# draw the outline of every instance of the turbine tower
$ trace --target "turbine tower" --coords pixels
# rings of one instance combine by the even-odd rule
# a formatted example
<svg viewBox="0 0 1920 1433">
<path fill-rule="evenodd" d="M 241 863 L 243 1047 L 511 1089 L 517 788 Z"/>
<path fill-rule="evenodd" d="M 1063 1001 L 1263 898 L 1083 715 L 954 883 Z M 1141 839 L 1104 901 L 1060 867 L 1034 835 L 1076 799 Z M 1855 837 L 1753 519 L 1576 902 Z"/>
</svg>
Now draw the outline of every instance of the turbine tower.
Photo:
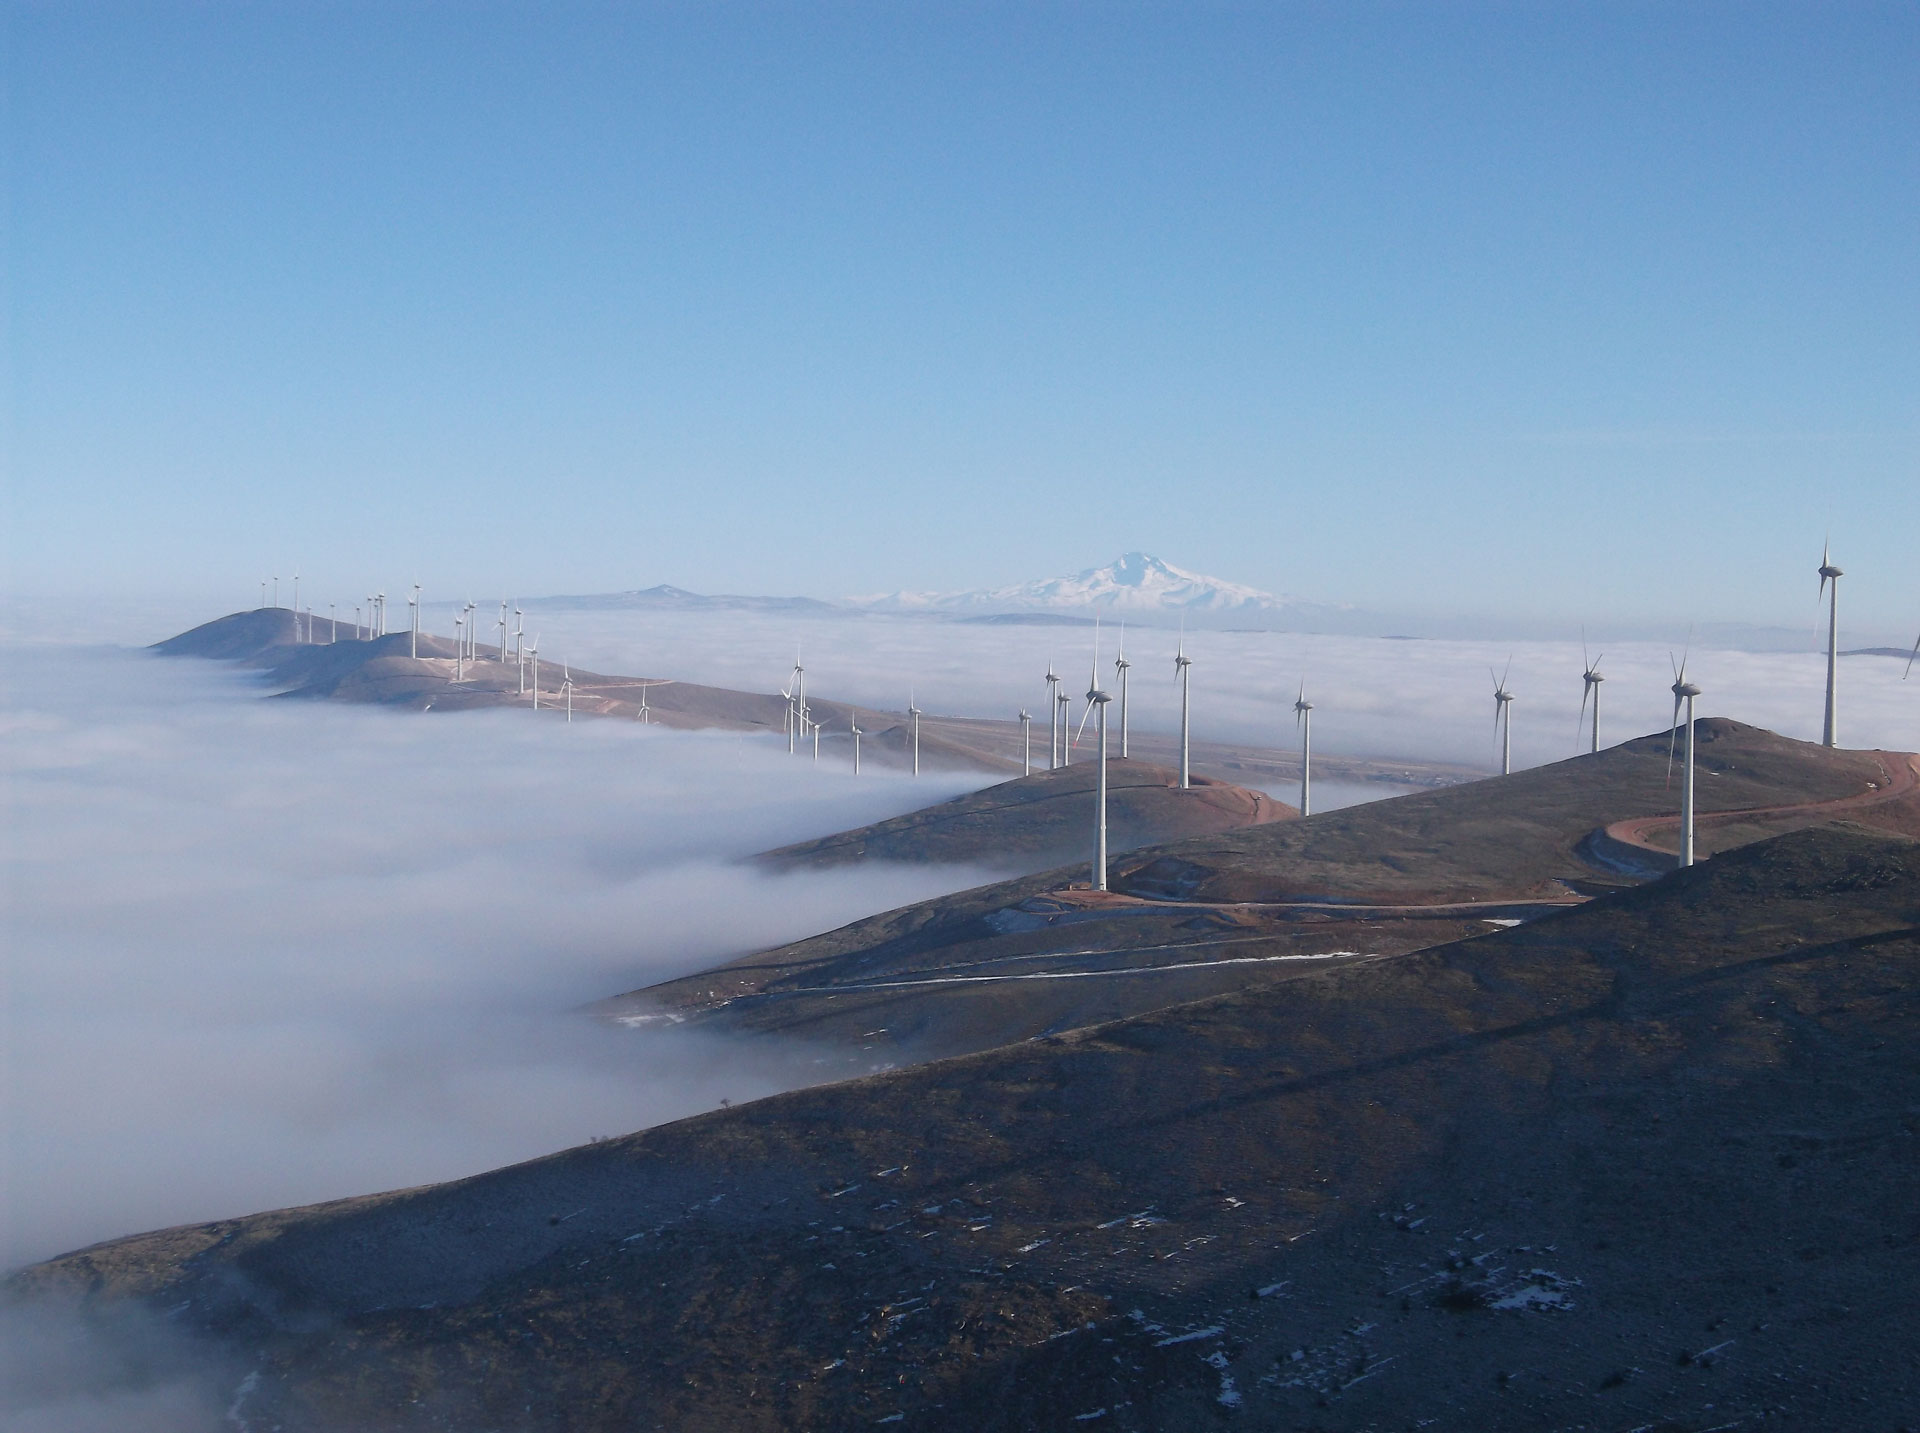
<svg viewBox="0 0 1920 1433">
<path fill-rule="evenodd" d="M 1680 731 L 1681 709 L 1685 705 L 1685 738 L 1678 862 L 1682 868 L 1695 864 L 1695 746 L 1694 701 L 1701 693 L 1702 689 L 1686 680 L 1684 657 L 1675 672 L 1675 680 L 1671 688 L 1674 695 L 1674 736 Z M 1674 740 L 1670 735 L 1669 774 L 1673 758 Z"/>
<path fill-rule="evenodd" d="M 642 682 L 638 714 L 638 718 L 643 725 L 650 725 L 650 708 L 648 702 L 648 694 L 649 684 Z"/>
<path fill-rule="evenodd" d="M 456 612 L 455 623 L 456 628 L 455 641 L 455 665 L 454 678 L 456 682 L 463 680 L 464 672 L 465 641 L 464 628 L 466 619 L 464 611 Z"/>
<path fill-rule="evenodd" d="M 500 638 L 499 661 L 504 664 L 507 649 L 508 629 L 507 621 L 508 613 L 508 601 L 503 598 L 500 604 L 500 616 L 497 625 L 500 631 Z"/>
<path fill-rule="evenodd" d="M 1605 679 L 1598 669 L 1601 658 L 1587 661 L 1583 673 L 1583 691 L 1580 724 L 1585 725 L 1586 712 L 1589 699 L 1592 705 L 1592 717 L 1590 754 L 1597 754 L 1599 746 L 1599 711 L 1600 685 Z M 1587 655 L 1583 637 L 1583 661 Z"/>
<path fill-rule="evenodd" d="M 1182 635 L 1175 660 L 1175 674 L 1181 685 L 1181 709 L 1179 775 L 1180 789 L 1191 789 L 1190 738 L 1190 669 L 1193 662 L 1184 655 L 1184 635 Z"/>
<path fill-rule="evenodd" d="M 1129 757 L 1129 728 L 1128 675 L 1131 664 L 1124 656 L 1124 623 L 1122 623 L 1118 654 L 1115 661 L 1119 699 L 1119 754 L 1122 759 Z"/>
<path fill-rule="evenodd" d="M 296 571 L 292 577 L 293 607 L 297 619 L 300 609 L 298 594 L 298 587 L 300 579 L 300 574 Z"/>
<path fill-rule="evenodd" d="M 1071 700 L 1064 690 L 1064 681 L 1062 681 L 1056 700 L 1056 707 L 1059 713 L 1061 760 L 1062 768 L 1070 766 L 1072 757 L 1071 742 L 1071 719 L 1070 710 Z"/>
<path fill-rule="evenodd" d="M 908 712 L 911 720 L 912 730 L 912 774 L 917 777 L 920 773 L 920 719 L 923 714 L 916 704 L 911 687 Z"/>
<path fill-rule="evenodd" d="M 273 594 L 272 605 L 277 609 L 279 605 L 278 602 L 278 587 L 279 577 L 275 574 L 272 578 L 273 588 Z"/>
<path fill-rule="evenodd" d="M 1045 678 L 1049 691 L 1049 770 L 1056 769 L 1059 765 L 1059 713 L 1056 699 L 1058 686 L 1060 679 L 1049 664 Z"/>
<path fill-rule="evenodd" d="M 335 615 L 336 603 L 329 602 L 330 624 L 330 645 L 337 641 L 337 619 Z"/>
<path fill-rule="evenodd" d="M 561 690 L 565 701 L 566 722 L 571 723 L 573 718 L 572 693 L 573 689 L 573 684 L 570 677 L 570 669 L 563 663 L 563 682 Z"/>
<path fill-rule="evenodd" d="M 1495 725 L 1501 737 L 1501 775 L 1511 774 L 1511 704 L 1514 699 L 1512 693 L 1506 688 L 1506 676 L 1510 672 L 1511 662 L 1510 658 L 1505 671 L 1495 678 L 1494 698 L 1496 703 Z M 1494 675 L 1489 667 L 1490 676 Z"/>
<path fill-rule="evenodd" d="M 1310 762 L 1311 716 L 1315 706 L 1304 698 L 1304 678 L 1293 708 L 1296 714 L 1296 725 L 1302 736 L 1302 768 L 1300 802 L 1300 813 L 1303 818 L 1310 815 Z"/>
<path fill-rule="evenodd" d="M 1823 546 L 1823 559 L 1819 569 L 1820 585 L 1819 596 L 1827 597 L 1828 583 L 1832 584 L 1829 615 L 1823 745 L 1829 748 L 1836 747 L 1837 605 L 1838 580 L 1844 573 L 1830 562 L 1830 546 Z"/>
<path fill-rule="evenodd" d="M 421 584 L 415 583 L 409 598 L 410 632 L 410 658 L 418 659 L 417 649 L 421 610 L 420 606 Z"/>
<path fill-rule="evenodd" d="M 854 775 L 860 775 L 860 738 L 863 733 L 857 724 L 857 717 L 850 714 L 849 720 L 853 744 Z"/>
<path fill-rule="evenodd" d="M 1031 714 L 1023 708 L 1019 712 L 1018 718 L 1022 729 L 1023 755 L 1023 777 L 1031 774 Z"/>
<path fill-rule="evenodd" d="M 1112 698 L 1097 686 L 1097 654 L 1090 672 L 1090 682 L 1087 698 L 1089 712 L 1097 712 L 1097 767 L 1095 787 L 1095 810 L 1091 881 L 1092 890 L 1103 891 L 1108 890 L 1107 867 L 1107 824 L 1108 758 L 1107 705 Z"/>
<path fill-rule="evenodd" d="M 536 633 L 532 642 L 528 644 L 527 649 L 531 678 L 532 710 L 539 710 L 539 681 L 537 648 L 538 634 Z"/>
</svg>

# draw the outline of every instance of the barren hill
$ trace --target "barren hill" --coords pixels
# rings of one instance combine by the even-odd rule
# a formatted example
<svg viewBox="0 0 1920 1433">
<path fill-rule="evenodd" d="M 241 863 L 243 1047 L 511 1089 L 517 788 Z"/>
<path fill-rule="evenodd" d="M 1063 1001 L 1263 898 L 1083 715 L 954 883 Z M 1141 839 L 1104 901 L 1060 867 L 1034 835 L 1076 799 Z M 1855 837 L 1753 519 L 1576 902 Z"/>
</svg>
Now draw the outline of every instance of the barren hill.
<svg viewBox="0 0 1920 1433">
<path fill-rule="evenodd" d="M 304 641 L 290 609 L 266 608 L 219 618 L 154 645 L 156 653 L 243 662 L 266 671 L 284 696 L 359 701 L 444 711 L 532 704 L 522 690 L 520 665 L 483 646 L 476 661 L 457 667 L 452 641 L 422 633 L 416 660 L 409 632 L 355 640 L 352 625 L 315 620 L 311 641 Z M 784 732 L 787 700 L 776 693 L 752 693 L 659 677 L 610 675 L 573 668 L 573 708 L 576 715 L 642 720 L 672 727 Z M 1010 774 L 1023 770 L 1024 733 L 1018 721 L 928 715 L 921 723 L 921 768 Z M 819 740 L 822 754 L 843 762 L 851 758 L 853 723 L 862 727 L 861 760 L 897 769 L 910 764 L 910 738 L 906 715 L 809 695 L 809 710 L 824 727 Z M 1298 780 L 1298 754 L 1242 744 L 1198 741 L 1193 744 L 1194 770 L 1213 779 L 1255 785 Z M 1394 786 L 1438 786 L 1472 778 L 1476 771 L 1442 763 L 1333 755 L 1316 759 L 1316 769 L 1327 779 Z M 543 708 L 558 709 L 562 669 L 550 649 L 539 666 Z M 1163 734 L 1141 732 L 1133 737 L 1135 749 L 1151 758 L 1170 761 L 1174 740 Z"/>
<path fill-rule="evenodd" d="M 1091 760 L 1018 778 L 896 818 L 767 852 L 758 859 L 779 869 L 817 868 L 868 860 L 954 863 L 1028 871 L 1072 861 L 1090 848 L 1097 766 Z M 1186 837 L 1298 817 L 1298 811 L 1260 792 L 1201 777 L 1183 792 L 1176 771 L 1138 761 L 1113 759 L 1108 762 L 1109 850 L 1116 853 Z"/>
<path fill-rule="evenodd" d="M 1920 1419 L 1907 1291 L 1920 1276 L 1920 845 L 1862 830 L 1827 828 L 1790 834 L 1507 931 L 910 1070 L 776 1097 L 455 1183 L 141 1236 L 63 1257 L 14 1279 L 13 1296 L 67 1291 L 107 1318 L 116 1299 L 140 1299 L 222 1352 L 233 1420 L 280 1429 L 798 1429 L 894 1425 L 930 1429 L 1523 1429 L 1894 1428 Z"/>
<path fill-rule="evenodd" d="M 933 899 L 619 998 L 602 1007 L 609 1016 L 642 1025 L 655 1018 L 700 1019 L 722 1028 L 785 1032 L 842 1045 L 866 1065 L 972 1051 L 1253 985 L 1293 979 L 1316 964 L 1404 952 L 1527 918 L 1654 874 L 1673 858 L 1605 835 L 1609 828 L 1673 809 L 1665 733 L 1572 760 L 1503 777 L 1150 848 L 1114 860 L 1112 894 L 1089 893 L 1081 865 Z M 1698 724 L 1702 804 L 1701 849 L 1708 853 L 1799 825 L 1845 817 L 1910 831 L 1920 814 L 1912 761 L 1906 754 L 1833 751 L 1718 718 Z"/>
</svg>

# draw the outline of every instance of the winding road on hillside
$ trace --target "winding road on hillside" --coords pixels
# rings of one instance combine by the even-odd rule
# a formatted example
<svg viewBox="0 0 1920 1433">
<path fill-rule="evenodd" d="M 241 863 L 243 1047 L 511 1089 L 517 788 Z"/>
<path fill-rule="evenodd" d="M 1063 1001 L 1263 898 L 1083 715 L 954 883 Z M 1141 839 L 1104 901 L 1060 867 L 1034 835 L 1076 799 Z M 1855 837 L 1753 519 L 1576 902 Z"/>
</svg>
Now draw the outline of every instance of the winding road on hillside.
<svg viewBox="0 0 1920 1433">
<path fill-rule="evenodd" d="M 1270 937 L 1244 933 L 1247 922 L 1308 921 L 1476 920 L 1503 927 L 1584 904 L 1592 897 L 1570 890 L 1564 896 L 1487 901 L 1383 904 L 1324 901 L 1272 902 L 1200 901 L 1102 891 L 1081 885 L 1031 898 L 1001 917 L 1031 916 L 1036 926 L 1164 913 L 1169 907 L 1215 917 L 1240 928 L 1236 933 L 1116 951 L 1098 947 L 933 966 L 907 977 L 761 992 L 759 998 L 785 998 L 1012 981 L 1134 977 L 1192 969 L 1202 964 L 1253 964 L 1369 957 L 1366 951 L 1344 951 L 1306 955 L 1235 957 L 1211 961 L 1185 960 L 1104 968 L 1055 968 L 1044 972 L 1014 973 L 998 967 L 1038 960 L 1057 961 L 1159 952 L 1172 953 L 1262 942 Z M 1700 814 L 1698 826 L 1723 827 L 1747 821 L 1830 819 L 1905 798 L 1920 790 L 1920 754 L 1872 751 L 1885 780 L 1851 795 L 1824 801 L 1744 808 Z M 1667 862 L 1674 854 L 1652 843 L 1654 833 L 1678 827 L 1679 813 L 1665 813 L 1611 822 L 1598 834 Z"/>
</svg>

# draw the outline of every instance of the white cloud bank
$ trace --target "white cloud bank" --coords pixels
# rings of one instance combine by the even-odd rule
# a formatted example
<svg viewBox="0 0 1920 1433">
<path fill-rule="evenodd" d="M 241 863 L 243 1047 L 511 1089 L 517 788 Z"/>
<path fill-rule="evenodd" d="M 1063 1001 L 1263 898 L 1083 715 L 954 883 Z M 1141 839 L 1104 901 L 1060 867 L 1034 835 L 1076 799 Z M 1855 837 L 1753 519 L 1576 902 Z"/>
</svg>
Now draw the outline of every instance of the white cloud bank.
<svg viewBox="0 0 1920 1433">
<path fill-rule="evenodd" d="M 1516 764 L 1532 766 L 1576 753 L 1584 666 L 1580 643 L 1409 640 L 1196 630 L 1184 638 L 1193 666 L 1195 737 L 1290 747 L 1296 739 L 1291 706 L 1303 678 L 1315 703 L 1315 748 L 1354 755 L 1445 760 L 1490 767 L 1495 760 L 1491 669 L 1511 670 Z M 1044 671 L 1050 660 L 1076 690 L 1084 683 L 1094 639 L 1090 627 L 983 625 L 894 616 L 807 618 L 775 613 L 549 612 L 528 615 L 542 630 L 542 650 L 596 670 L 674 677 L 765 691 L 778 688 L 799 647 L 808 665 L 810 693 L 903 709 L 910 683 L 922 708 L 946 714 L 1011 718 L 1021 706 L 1045 713 Z M 1823 652 L 1762 653 L 1694 648 L 1687 675 L 1705 689 L 1698 714 L 1729 716 L 1803 739 L 1819 738 L 1825 675 Z M 1920 745 L 1920 671 L 1904 682 L 1902 660 L 1858 655 L 1841 660 L 1841 740 L 1844 745 L 1910 750 Z M 1665 728 L 1673 714 L 1668 647 L 1647 643 L 1615 643 L 1596 636 L 1591 650 L 1602 659 L 1603 745 Z M 1178 724 L 1177 690 L 1172 679 L 1175 632 L 1134 629 L 1127 638 L 1135 729 L 1172 732 Z M 1115 630 L 1103 630 L 1101 680 L 1111 683 Z"/>
<path fill-rule="evenodd" d="M 122 652 L 42 647 L 6 650 L 5 784 L 4 1146 L 0 1262 L 11 1265 L 120 1233 L 465 1174 L 817 1078 L 825 1071 L 805 1049 L 608 1030 L 571 1012 L 580 1004 L 979 879 L 967 871 L 894 869 L 768 878 L 733 863 L 738 855 L 894 814 L 966 787 L 965 778 L 912 781 L 790 759 L 770 741 L 496 712 L 446 717 L 262 699 L 254 679 L 229 667 Z"/>
</svg>

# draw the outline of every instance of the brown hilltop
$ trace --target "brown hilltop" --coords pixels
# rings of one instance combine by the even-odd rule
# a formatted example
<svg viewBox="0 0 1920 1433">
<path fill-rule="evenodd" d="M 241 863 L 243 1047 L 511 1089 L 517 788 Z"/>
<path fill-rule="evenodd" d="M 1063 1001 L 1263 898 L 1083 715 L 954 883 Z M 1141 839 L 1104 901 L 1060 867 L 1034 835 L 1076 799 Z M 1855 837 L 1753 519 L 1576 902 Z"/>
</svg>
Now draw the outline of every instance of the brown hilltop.
<svg viewBox="0 0 1920 1433">
<path fill-rule="evenodd" d="M 1049 868 L 1074 859 L 1090 849 L 1097 765 L 1084 761 L 1021 777 L 889 820 L 767 852 L 757 859 L 778 869 L 817 868 L 870 860 L 968 864 L 1026 871 Z M 1261 792 L 1202 777 L 1182 791 L 1176 770 L 1116 757 L 1107 763 L 1109 850 L 1116 853 L 1191 836 L 1296 818 L 1298 811 Z"/>
<path fill-rule="evenodd" d="M 256 1428 L 774 1429 L 874 1426 L 954 1430 L 1240 1426 L 1259 1429 L 1891 1428 L 1920 1419 L 1905 1291 L 1920 1274 L 1920 1062 L 1920 846 L 1873 832 L 1804 830 L 1514 929 L 906 1071 L 789 1094 L 455 1183 L 125 1239 L 53 1261 L 14 1280 L 15 1295 L 66 1289 L 105 1314 L 117 1299 L 140 1298 L 251 1372 L 234 1412 Z"/>
<path fill-rule="evenodd" d="M 1587 756 L 1499 778 L 1176 842 L 1116 858 L 1112 894 L 1089 893 L 1080 864 L 916 904 L 606 1002 L 605 1014 L 640 1024 L 663 1016 L 704 1021 L 718 1028 L 800 1035 L 847 1048 L 856 1067 L 982 1049 L 1253 985 L 1294 980 L 1317 965 L 1415 950 L 1487 929 L 1487 922 L 1522 920 L 1658 872 L 1659 853 L 1602 839 L 1609 825 L 1673 809 L 1664 733 Z M 1901 830 L 1920 812 L 1905 754 L 1835 751 L 1717 718 L 1700 723 L 1700 805 L 1727 818 L 1701 822 L 1701 849 L 1708 853 L 1782 829 L 1840 817 Z M 1734 817 L 1755 806 L 1771 814 Z"/>
<path fill-rule="evenodd" d="M 351 623 L 340 624 L 338 641 L 329 641 L 329 624 L 315 618 L 313 643 L 302 643 L 290 609 L 266 608 L 224 616 L 154 645 L 155 652 L 242 662 L 265 670 L 284 696 L 356 701 L 446 711 L 530 704 L 520 692 L 517 668 L 488 656 L 486 646 L 456 684 L 452 641 L 422 633 L 419 659 L 411 658 L 409 633 L 355 641 Z M 788 704 L 779 694 L 746 692 L 657 677 L 612 675 L 573 670 L 575 715 L 638 720 L 643 693 L 651 722 L 677 728 L 783 732 Z M 922 769 L 1009 774 L 1023 769 L 1023 735 L 1020 722 L 925 713 L 921 725 Z M 809 695 L 809 710 L 822 724 L 821 755 L 842 762 L 850 760 L 854 719 L 862 727 L 861 760 L 894 769 L 910 765 L 910 730 L 904 715 Z M 1193 769 L 1211 779 L 1257 786 L 1298 780 L 1298 753 L 1235 743 L 1198 741 L 1193 744 Z M 1316 770 L 1328 779 L 1404 786 L 1442 786 L 1479 775 L 1472 769 L 1440 763 L 1329 755 L 1316 759 Z M 560 667 L 551 650 L 541 661 L 542 708 L 559 701 Z M 1171 737 L 1136 732 L 1133 745 L 1148 754 L 1172 752 Z"/>
</svg>

